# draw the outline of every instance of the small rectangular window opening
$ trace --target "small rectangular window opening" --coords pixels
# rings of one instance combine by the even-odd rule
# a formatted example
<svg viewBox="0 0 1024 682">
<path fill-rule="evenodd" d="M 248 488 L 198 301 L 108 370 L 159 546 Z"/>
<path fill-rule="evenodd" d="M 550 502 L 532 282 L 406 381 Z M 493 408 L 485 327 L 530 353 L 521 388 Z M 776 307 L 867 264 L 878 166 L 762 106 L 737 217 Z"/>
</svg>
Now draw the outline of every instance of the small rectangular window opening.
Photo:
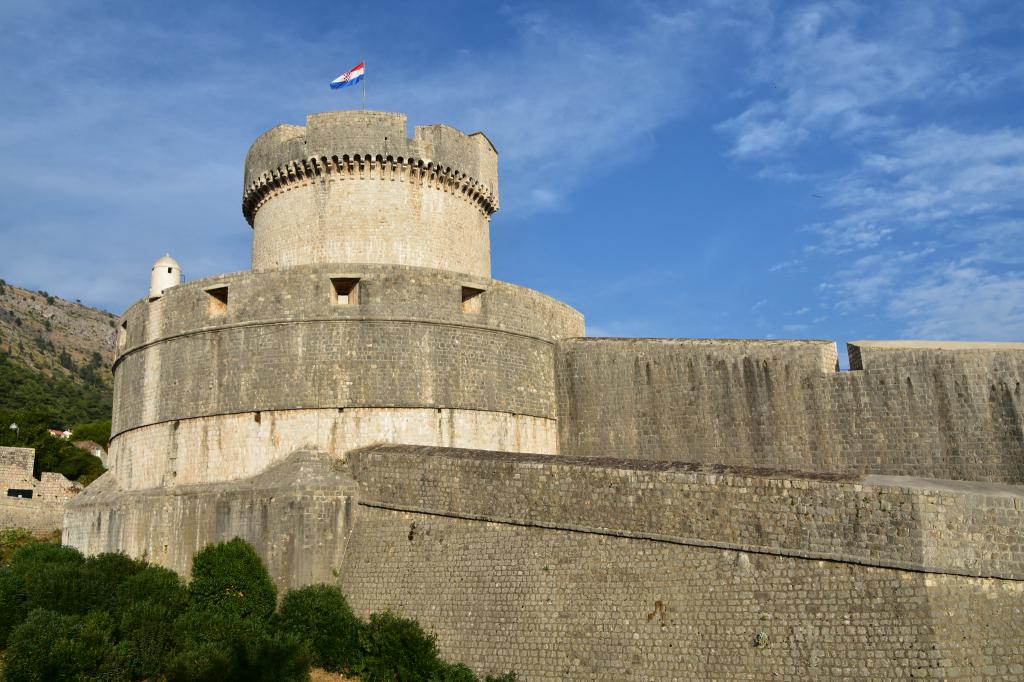
<svg viewBox="0 0 1024 682">
<path fill-rule="evenodd" d="M 331 278 L 331 302 L 335 305 L 351 305 L 358 304 L 358 285 L 360 280 L 357 278 Z"/>
<path fill-rule="evenodd" d="M 221 316 L 226 314 L 228 309 L 228 287 L 219 287 L 206 290 L 209 297 L 209 306 L 208 313 L 210 317 Z"/>
<path fill-rule="evenodd" d="M 167 273 L 170 274 L 172 274 L 173 270 L 172 267 L 168 267 L 167 269 Z"/>
<path fill-rule="evenodd" d="M 481 295 L 485 290 L 466 286 L 461 286 L 461 292 L 462 310 L 466 313 L 479 313 L 481 310 Z"/>
<path fill-rule="evenodd" d="M 11 488 L 7 490 L 7 496 L 11 497 L 28 499 L 32 499 L 33 495 L 33 490 L 29 489 L 17 489 Z"/>
</svg>

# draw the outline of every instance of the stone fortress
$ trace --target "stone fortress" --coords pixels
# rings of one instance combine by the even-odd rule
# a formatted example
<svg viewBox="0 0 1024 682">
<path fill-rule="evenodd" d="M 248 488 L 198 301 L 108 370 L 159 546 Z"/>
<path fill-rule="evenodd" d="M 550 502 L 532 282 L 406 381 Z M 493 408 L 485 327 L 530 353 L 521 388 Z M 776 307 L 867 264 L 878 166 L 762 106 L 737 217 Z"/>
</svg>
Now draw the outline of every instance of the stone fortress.
<svg viewBox="0 0 1024 682">
<path fill-rule="evenodd" d="M 489 219 L 499 206 L 497 151 L 483 133 L 467 135 L 444 125 L 418 126 L 410 139 L 404 114 L 342 111 L 310 115 L 305 126 L 279 125 L 255 140 L 246 159 L 242 209 L 254 232 L 252 270 L 180 284 L 181 268 L 169 257 L 154 265 L 150 294 L 120 319 L 109 471 L 68 505 L 63 540 L 87 552 L 124 551 L 187 572 L 192 554 L 209 542 L 241 536 L 257 546 L 280 587 L 327 581 L 341 585 L 359 613 L 391 607 L 437 633 L 443 654 L 485 672 L 515 669 L 523 679 L 1024 679 L 1024 344 L 865 342 L 849 344 L 850 371 L 839 371 L 834 342 L 587 338 L 581 313 L 538 292 L 490 279 Z"/>
</svg>

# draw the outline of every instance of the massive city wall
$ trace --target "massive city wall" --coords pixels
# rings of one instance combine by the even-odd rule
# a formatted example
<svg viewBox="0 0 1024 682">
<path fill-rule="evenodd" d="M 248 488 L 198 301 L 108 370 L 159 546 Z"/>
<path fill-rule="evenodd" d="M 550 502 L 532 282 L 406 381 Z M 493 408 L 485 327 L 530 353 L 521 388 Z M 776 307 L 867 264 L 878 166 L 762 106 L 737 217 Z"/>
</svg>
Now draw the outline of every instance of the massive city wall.
<svg viewBox="0 0 1024 682">
<path fill-rule="evenodd" d="M 916 479 L 814 475 L 751 468 L 477 452 L 381 445 L 349 453 L 350 466 L 359 486 L 359 511 L 341 575 L 342 586 L 359 612 L 391 608 L 415 617 L 437 633 L 443 652 L 485 672 L 515 668 L 526 679 L 678 679 L 1009 678 L 1024 673 L 1024 614 L 1022 492 L 1013 486 L 924 482 Z"/>
<path fill-rule="evenodd" d="M 187 572 L 193 553 L 206 543 L 238 536 L 254 543 L 281 589 L 314 582 L 339 582 L 356 610 L 364 615 L 387 607 L 416 618 L 438 635 L 443 654 L 487 673 L 515 668 L 524 679 L 663 679 L 1012 678 L 1024 674 L 1024 493 L 1019 486 L 895 477 L 822 474 L 677 462 L 534 455 L 381 444 L 349 452 L 343 459 L 327 453 L 297 452 L 260 475 L 239 481 L 142 490 L 121 490 L 110 473 L 72 502 L 63 540 L 91 554 L 118 549 Z"/>
<path fill-rule="evenodd" d="M 1016 483 L 1024 482 L 1024 344 L 967 344 L 915 342 L 867 342 L 851 344 L 851 371 L 838 372 L 834 343 L 823 341 L 755 341 L 585 338 L 561 341 L 556 359 L 561 454 L 715 463 L 837 473 L 868 473 Z"/>
</svg>

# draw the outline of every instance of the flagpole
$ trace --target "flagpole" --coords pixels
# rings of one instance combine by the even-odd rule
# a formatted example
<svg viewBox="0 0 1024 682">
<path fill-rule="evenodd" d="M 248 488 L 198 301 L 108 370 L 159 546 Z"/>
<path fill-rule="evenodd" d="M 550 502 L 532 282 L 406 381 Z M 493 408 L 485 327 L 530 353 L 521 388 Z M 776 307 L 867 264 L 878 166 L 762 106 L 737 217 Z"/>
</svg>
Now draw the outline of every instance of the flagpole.
<svg viewBox="0 0 1024 682">
<path fill-rule="evenodd" d="M 364 61 L 364 72 L 362 80 L 362 103 L 361 108 L 365 111 L 366 99 L 366 86 L 365 65 Z"/>
</svg>

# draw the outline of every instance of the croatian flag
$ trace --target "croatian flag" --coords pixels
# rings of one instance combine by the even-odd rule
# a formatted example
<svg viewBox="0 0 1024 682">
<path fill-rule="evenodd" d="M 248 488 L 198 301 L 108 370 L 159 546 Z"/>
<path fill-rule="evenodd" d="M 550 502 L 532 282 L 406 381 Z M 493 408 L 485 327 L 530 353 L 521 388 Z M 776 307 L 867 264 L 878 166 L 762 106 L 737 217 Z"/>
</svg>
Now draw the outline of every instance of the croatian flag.
<svg viewBox="0 0 1024 682">
<path fill-rule="evenodd" d="M 329 84 L 332 89 L 338 89 L 353 85 L 363 80 L 365 73 L 365 66 L 362 62 L 347 72 L 338 77 Z"/>
</svg>

